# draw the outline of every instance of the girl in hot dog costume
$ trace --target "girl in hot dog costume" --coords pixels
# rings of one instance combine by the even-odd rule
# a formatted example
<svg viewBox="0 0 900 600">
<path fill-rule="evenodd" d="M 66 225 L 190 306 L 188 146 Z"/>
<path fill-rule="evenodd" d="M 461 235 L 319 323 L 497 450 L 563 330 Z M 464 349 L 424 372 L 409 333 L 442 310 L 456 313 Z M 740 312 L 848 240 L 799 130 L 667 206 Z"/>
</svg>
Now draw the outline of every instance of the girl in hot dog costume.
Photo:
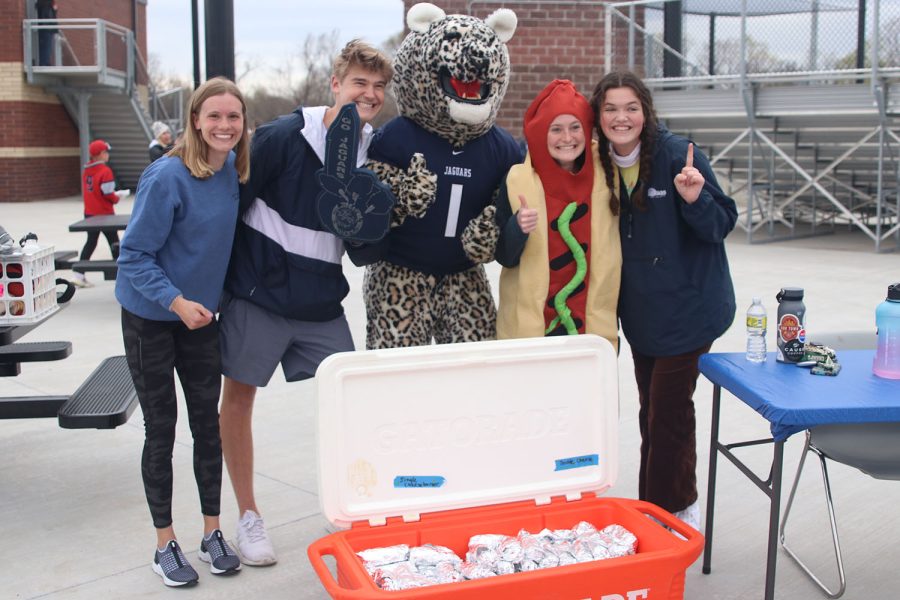
<svg viewBox="0 0 900 600">
<path fill-rule="evenodd" d="M 497 331 L 499 339 L 590 333 L 600 335 L 618 347 L 616 314 L 621 268 L 621 253 L 618 223 L 618 204 L 611 197 L 599 159 L 597 143 L 590 139 L 594 118 L 590 105 L 569 80 L 555 80 L 541 91 L 526 111 L 523 128 L 529 151 L 523 164 L 512 167 L 498 195 L 496 221 L 501 230 L 495 257 L 502 267 Z"/>
</svg>

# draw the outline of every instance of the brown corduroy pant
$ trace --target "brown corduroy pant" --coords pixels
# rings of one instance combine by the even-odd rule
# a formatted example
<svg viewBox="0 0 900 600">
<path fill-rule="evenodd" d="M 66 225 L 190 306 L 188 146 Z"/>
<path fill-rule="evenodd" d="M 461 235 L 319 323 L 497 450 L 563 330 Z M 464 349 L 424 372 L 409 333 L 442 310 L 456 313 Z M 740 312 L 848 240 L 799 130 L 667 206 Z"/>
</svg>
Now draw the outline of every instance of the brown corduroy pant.
<svg viewBox="0 0 900 600">
<path fill-rule="evenodd" d="M 662 357 L 649 357 L 632 350 L 640 404 L 639 423 L 642 441 L 639 480 L 639 498 L 658 505 L 671 512 L 682 511 L 697 500 L 696 467 L 696 430 L 695 411 L 692 397 L 699 373 L 698 362 L 700 355 L 709 351 L 711 343 L 701 348 L 681 355 Z"/>
</svg>

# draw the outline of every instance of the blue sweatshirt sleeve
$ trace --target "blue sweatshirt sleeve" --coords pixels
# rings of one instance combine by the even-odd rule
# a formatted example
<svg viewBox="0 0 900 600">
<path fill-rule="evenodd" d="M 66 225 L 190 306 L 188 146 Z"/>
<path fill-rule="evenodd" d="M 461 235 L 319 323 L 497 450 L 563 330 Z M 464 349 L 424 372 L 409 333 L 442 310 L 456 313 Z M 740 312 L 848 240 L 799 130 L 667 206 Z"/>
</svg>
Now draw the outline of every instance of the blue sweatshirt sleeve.
<svg viewBox="0 0 900 600">
<path fill-rule="evenodd" d="M 171 232 L 179 200 L 174 177 L 166 175 L 162 166 L 168 163 L 162 159 L 152 163 L 148 169 L 159 166 L 143 177 L 137 193 L 133 210 L 121 244 L 118 265 L 120 273 L 126 277 L 140 294 L 168 310 L 175 298 L 181 294 L 157 262 L 157 253 L 164 245 Z"/>
<path fill-rule="evenodd" d="M 682 217 L 698 237 L 704 241 L 712 243 L 721 243 L 733 229 L 737 221 L 738 213 L 734 200 L 725 194 L 720 187 L 707 158 L 695 145 L 694 150 L 694 167 L 698 169 L 705 179 L 705 184 L 697 200 L 692 205 L 682 201 L 680 208 Z M 676 154 L 676 165 L 673 165 L 672 178 L 683 169 L 686 156 L 686 145 L 685 152 L 680 155 Z"/>
</svg>

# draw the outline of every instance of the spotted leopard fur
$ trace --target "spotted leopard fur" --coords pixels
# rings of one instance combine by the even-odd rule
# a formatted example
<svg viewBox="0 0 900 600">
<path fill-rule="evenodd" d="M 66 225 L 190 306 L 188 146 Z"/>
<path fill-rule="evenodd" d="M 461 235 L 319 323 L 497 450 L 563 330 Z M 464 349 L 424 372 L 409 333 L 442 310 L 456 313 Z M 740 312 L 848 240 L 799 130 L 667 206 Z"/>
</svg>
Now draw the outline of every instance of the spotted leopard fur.
<svg viewBox="0 0 900 600">
<path fill-rule="evenodd" d="M 401 115 L 449 142 L 448 150 L 461 148 L 494 127 L 498 110 L 507 89 L 510 67 L 506 43 L 513 35 L 516 25 L 515 13 L 502 8 L 484 20 L 465 15 L 447 15 L 433 4 L 421 3 L 411 7 L 407 17 L 410 32 L 401 45 L 394 60 L 395 73 L 392 88 Z M 489 205 L 480 215 L 468 223 L 460 237 L 464 252 L 476 266 L 462 272 L 438 278 L 385 261 L 370 265 L 365 275 L 364 294 L 367 313 L 367 347 L 371 349 L 439 343 L 463 342 L 493 339 L 496 335 L 496 312 L 492 293 L 482 264 L 492 260 L 499 232 L 494 219 L 494 207 Z M 371 160 L 368 167 L 392 188 L 397 199 L 392 226 L 399 226 L 407 217 L 421 217 L 434 201 L 437 177 L 427 169 L 424 159 L 420 161 L 414 156 L 407 170 Z"/>
<path fill-rule="evenodd" d="M 426 274 L 386 262 L 381 262 L 368 266 L 364 279 L 364 295 L 367 313 L 366 344 L 369 349 L 430 345 L 433 336 L 435 343 L 453 343 L 487 340 L 496 338 L 496 311 L 489 284 L 483 268 L 479 265 L 469 270 L 441 277 Z"/>
<path fill-rule="evenodd" d="M 397 101 L 399 112 L 459 148 L 468 141 L 480 136 L 493 126 L 508 85 L 510 64 L 506 41 L 513 34 L 491 28 L 493 15 L 484 21 L 475 17 L 464 15 L 448 15 L 431 21 L 423 31 L 412 30 L 398 49 L 394 63 L 395 73 L 392 83 L 392 89 Z M 481 82 L 482 98 L 478 101 L 458 97 L 452 87 L 450 79 Z"/>
<path fill-rule="evenodd" d="M 396 227 L 402 224 L 408 216 L 420 218 L 434 202 L 437 184 L 437 176 L 428 170 L 424 158 L 420 153 L 415 153 L 411 159 L 410 166 L 407 170 L 379 161 L 368 160 L 367 166 L 382 181 L 388 184 L 397 200 L 392 214 L 391 227 Z"/>
</svg>

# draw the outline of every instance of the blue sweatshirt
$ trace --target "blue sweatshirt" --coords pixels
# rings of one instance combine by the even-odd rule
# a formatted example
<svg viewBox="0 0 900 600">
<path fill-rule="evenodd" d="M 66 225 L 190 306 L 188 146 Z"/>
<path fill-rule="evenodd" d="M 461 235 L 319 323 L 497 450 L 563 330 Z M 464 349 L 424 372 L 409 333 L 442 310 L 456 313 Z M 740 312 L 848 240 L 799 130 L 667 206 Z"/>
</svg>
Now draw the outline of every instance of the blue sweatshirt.
<svg viewBox="0 0 900 600">
<path fill-rule="evenodd" d="M 150 164 L 140 178 L 134 208 L 121 244 L 116 285 L 116 298 L 125 309 L 145 319 L 176 322 L 180 318 L 168 308 L 178 295 L 201 304 L 213 312 L 217 312 L 233 241 L 239 201 L 238 177 L 232 152 L 223 168 L 206 180 L 193 177 L 179 157 L 164 157 Z"/>
</svg>

